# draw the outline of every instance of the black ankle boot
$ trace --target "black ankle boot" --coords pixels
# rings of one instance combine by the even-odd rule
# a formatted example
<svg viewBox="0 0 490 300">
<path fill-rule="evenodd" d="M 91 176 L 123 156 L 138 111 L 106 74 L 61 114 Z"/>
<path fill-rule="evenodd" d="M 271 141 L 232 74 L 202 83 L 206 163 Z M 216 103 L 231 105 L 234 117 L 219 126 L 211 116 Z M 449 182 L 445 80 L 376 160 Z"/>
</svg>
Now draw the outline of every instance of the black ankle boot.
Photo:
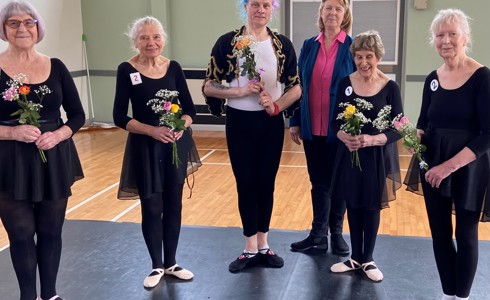
<svg viewBox="0 0 490 300">
<path fill-rule="evenodd" d="M 344 256 L 348 255 L 350 250 L 348 245 L 345 241 L 342 235 L 343 234 L 331 234 L 330 242 L 332 251 L 332 253 L 337 255 Z"/>
<path fill-rule="evenodd" d="M 328 250 L 328 242 L 327 237 L 316 237 L 309 235 L 308 237 L 303 240 L 291 244 L 290 246 L 292 250 L 297 251 L 302 251 L 310 249 L 327 250 Z"/>
</svg>

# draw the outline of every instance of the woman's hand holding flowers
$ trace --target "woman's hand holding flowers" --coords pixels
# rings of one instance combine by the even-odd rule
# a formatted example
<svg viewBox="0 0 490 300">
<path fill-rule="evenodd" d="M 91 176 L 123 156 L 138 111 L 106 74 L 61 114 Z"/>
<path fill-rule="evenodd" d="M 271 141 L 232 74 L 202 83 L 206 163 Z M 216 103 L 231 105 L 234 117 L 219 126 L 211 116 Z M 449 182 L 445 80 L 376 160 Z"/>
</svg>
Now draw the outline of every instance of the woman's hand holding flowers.
<svg viewBox="0 0 490 300">
<path fill-rule="evenodd" d="M 239 88 L 240 90 L 240 95 L 241 97 L 245 97 L 251 94 L 260 94 L 264 89 L 264 82 L 262 81 L 257 82 L 251 81 L 247 84 L 248 85 Z"/>
<path fill-rule="evenodd" d="M 337 136 L 346 146 L 349 150 L 351 152 L 355 151 L 359 149 L 361 144 L 359 140 L 359 136 L 353 135 L 351 135 L 342 130 L 339 130 L 337 134 Z"/>
<path fill-rule="evenodd" d="M 274 115 L 275 109 L 275 107 L 274 102 L 270 93 L 266 91 L 262 91 L 259 96 L 259 103 L 265 110 L 269 115 Z"/>
<path fill-rule="evenodd" d="M 13 126 L 11 135 L 12 136 L 12 140 L 20 141 L 21 142 L 30 143 L 34 142 L 38 139 L 41 134 L 41 131 L 36 126 L 30 125 L 20 125 L 16 126 Z"/>
<path fill-rule="evenodd" d="M 39 138 L 34 142 L 38 149 L 43 150 L 48 150 L 53 148 L 61 142 L 71 137 L 73 134 L 72 130 L 67 126 L 65 125 L 53 131 L 49 131 L 42 133 Z"/>
<path fill-rule="evenodd" d="M 56 134 L 53 132 L 45 132 L 37 139 L 35 143 L 38 148 L 44 150 L 48 150 L 52 148 L 58 144 L 63 140 L 60 135 Z"/>
<path fill-rule="evenodd" d="M 158 141 L 165 143 L 172 143 L 176 141 L 177 140 L 176 136 L 179 132 L 175 132 L 170 129 L 170 128 L 163 126 L 153 126 L 151 133 L 151 137 Z M 180 132 L 180 137 L 181 135 L 182 137 L 182 132 Z"/>
</svg>

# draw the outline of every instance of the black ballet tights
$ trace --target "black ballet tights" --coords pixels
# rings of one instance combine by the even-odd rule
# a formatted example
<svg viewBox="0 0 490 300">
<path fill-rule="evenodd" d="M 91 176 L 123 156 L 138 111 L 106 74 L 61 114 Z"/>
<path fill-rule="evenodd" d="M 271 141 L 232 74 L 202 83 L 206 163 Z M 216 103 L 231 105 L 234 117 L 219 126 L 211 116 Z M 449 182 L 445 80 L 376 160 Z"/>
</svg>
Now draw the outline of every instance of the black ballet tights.
<svg viewBox="0 0 490 300">
<path fill-rule="evenodd" d="M 146 245 L 152 261 L 152 268 L 168 268 L 176 264 L 176 253 L 181 226 L 182 196 L 183 185 L 170 186 L 165 187 L 163 193 L 157 193 L 149 198 L 141 199 L 142 221 L 142 230 Z M 164 257 L 162 262 L 162 246 Z"/>
<path fill-rule="evenodd" d="M 351 258 L 360 263 L 364 263 L 373 261 L 373 254 L 380 222 L 380 210 L 373 211 L 369 211 L 362 209 L 357 209 L 347 208 L 347 214 L 350 232 L 352 252 Z"/>
<path fill-rule="evenodd" d="M 455 295 L 462 298 L 469 297 L 470 292 L 476 271 L 478 262 L 478 229 L 480 213 L 465 210 L 456 207 L 456 224 L 455 228 L 456 246 L 453 240 L 452 208 L 452 199 L 445 197 L 441 197 L 438 192 L 431 191 L 425 188 L 424 193 L 426 196 L 426 205 L 433 243 L 433 249 L 438 270 L 443 290 L 446 295 Z"/>
<path fill-rule="evenodd" d="M 61 237 L 68 198 L 54 201 L 45 200 L 38 203 L 33 203 L 29 201 L 18 201 L 3 193 L 0 196 L 0 216 L 9 237 L 11 259 L 19 283 L 21 300 L 33 300 L 37 298 L 36 285 L 36 268 L 39 268 L 41 295 L 42 299 L 48 299 L 56 295 L 56 281 L 60 262 L 62 245 Z"/>
</svg>

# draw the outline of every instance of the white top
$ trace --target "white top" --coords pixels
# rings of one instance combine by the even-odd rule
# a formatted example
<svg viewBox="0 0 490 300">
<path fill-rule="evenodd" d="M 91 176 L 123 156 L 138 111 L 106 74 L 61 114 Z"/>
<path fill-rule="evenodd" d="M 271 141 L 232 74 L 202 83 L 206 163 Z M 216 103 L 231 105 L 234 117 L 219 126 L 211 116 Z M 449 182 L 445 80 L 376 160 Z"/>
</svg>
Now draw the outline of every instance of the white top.
<svg viewBox="0 0 490 300">
<path fill-rule="evenodd" d="M 282 87 L 281 83 L 277 81 L 277 59 L 274 52 L 271 39 L 256 43 L 254 50 L 257 70 L 261 68 L 265 71 L 261 73 L 261 78 L 265 83 L 265 90 L 271 94 L 273 101 L 278 100 L 282 94 Z M 254 93 L 247 96 L 248 97 L 243 97 L 228 99 L 228 106 L 237 109 L 249 111 L 254 111 L 265 110 L 258 102 L 259 100 L 259 95 Z M 249 81 L 246 76 L 241 76 L 237 79 L 233 79 L 228 86 L 232 87 L 242 87 L 247 85 Z M 239 65 L 241 66 L 244 61 L 244 58 L 239 58 Z M 242 70 L 240 67 L 240 74 Z"/>
</svg>

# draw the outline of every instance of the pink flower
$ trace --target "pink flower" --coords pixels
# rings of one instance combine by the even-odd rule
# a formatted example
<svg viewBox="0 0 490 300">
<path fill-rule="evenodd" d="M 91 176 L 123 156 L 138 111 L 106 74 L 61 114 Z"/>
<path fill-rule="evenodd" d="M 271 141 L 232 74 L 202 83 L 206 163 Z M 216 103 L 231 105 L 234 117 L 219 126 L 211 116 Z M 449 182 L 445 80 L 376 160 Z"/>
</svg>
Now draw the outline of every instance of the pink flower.
<svg viewBox="0 0 490 300">
<path fill-rule="evenodd" d="M 172 106 L 172 103 L 170 101 L 166 101 L 164 105 L 164 109 L 167 111 L 170 111 Z"/>
<path fill-rule="evenodd" d="M 394 120 L 393 125 L 397 131 L 401 131 L 403 127 L 403 123 L 400 121 L 395 121 Z"/>
<path fill-rule="evenodd" d="M 13 101 L 17 99 L 18 97 L 18 91 L 16 87 L 14 86 L 12 86 L 3 93 L 3 99 L 7 101 Z"/>
<path fill-rule="evenodd" d="M 403 116 L 400 120 L 400 122 L 402 125 L 410 123 L 409 119 L 407 118 L 409 117 Z"/>
</svg>

